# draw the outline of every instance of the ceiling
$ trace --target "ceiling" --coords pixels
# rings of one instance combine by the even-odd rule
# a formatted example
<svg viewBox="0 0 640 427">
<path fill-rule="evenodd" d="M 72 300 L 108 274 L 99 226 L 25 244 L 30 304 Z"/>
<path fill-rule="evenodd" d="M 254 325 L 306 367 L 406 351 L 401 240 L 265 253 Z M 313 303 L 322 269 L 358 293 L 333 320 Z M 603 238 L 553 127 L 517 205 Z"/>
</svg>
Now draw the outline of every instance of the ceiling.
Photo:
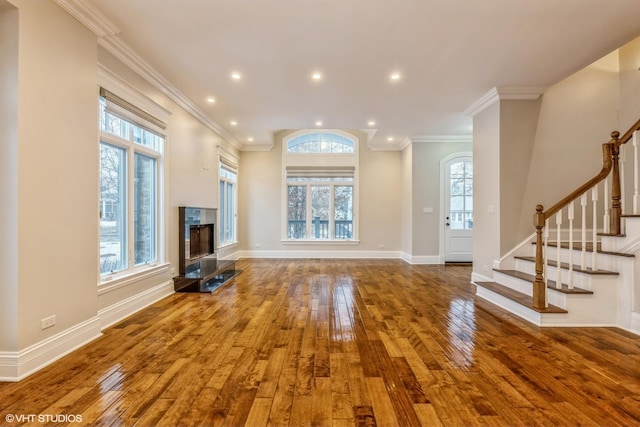
<svg viewBox="0 0 640 427">
<path fill-rule="evenodd" d="M 246 149 L 271 147 L 274 133 L 283 129 L 327 128 L 332 129 L 370 129 L 371 147 L 396 149 L 408 141 L 444 136 L 459 137 L 472 135 L 472 120 L 464 111 L 494 87 L 545 87 L 557 82 L 640 35 L 640 15 L 640 0 L 227 0 L 73 0 L 97 9 L 113 27 L 111 37 L 125 44 L 203 112 L 238 147 Z M 323 75 L 317 82 L 311 77 L 315 71 Z M 231 77 L 233 72 L 242 74 L 237 81 Z M 400 74 L 397 80 L 390 79 L 392 73 Z"/>
</svg>

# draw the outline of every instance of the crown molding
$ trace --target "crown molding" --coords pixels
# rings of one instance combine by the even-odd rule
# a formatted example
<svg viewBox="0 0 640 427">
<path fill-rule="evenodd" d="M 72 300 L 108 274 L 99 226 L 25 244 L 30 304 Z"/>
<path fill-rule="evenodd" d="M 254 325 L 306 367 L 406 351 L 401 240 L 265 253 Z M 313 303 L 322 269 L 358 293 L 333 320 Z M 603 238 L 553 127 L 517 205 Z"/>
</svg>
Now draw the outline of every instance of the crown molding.
<svg viewBox="0 0 640 427">
<path fill-rule="evenodd" d="M 240 149 L 242 145 L 228 131 L 221 126 L 156 70 L 145 60 L 141 57 L 131 48 L 118 37 L 101 38 L 98 39 L 98 45 L 113 55 L 131 69 L 142 77 L 159 90 L 166 96 L 199 121 L 208 128 L 219 135 L 232 145 L 235 149 Z"/>
<path fill-rule="evenodd" d="M 220 136 L 237 149 L 241 149 L 241 144 L 224 128 L 209 116 L 199 107 L 170 82 L 118 36 L 120 30 L 112 23 L 92 4 L 86 0 L 52 0 L 59 6 L 98 36 L 98 45 L 103 48 L 159 90 L 170 99 L 212 131 Z"/>
<path fill-rule="evenodd" d="M 472 135 L 421 135 L 410 138 L 412 143 L 420 143 L 449 142 L 466 142 L 471 143 L 473 139 L 472 140 Z"/>
<path fill-rule="evenodd" d="M 109 37 L 120 33 L 120 29 L 110 21 L 92 4 L 84 0 L 53 0 L 53 2 L 59 6 L 99 37 Z"/>
<path fill-rule="evenodd" d="M 468 108 L 465 110 L 465 114 L 472 117 L 481 112 L 499 100 L 536 100 L 543 94 L 547 87 L 535 86 L 536 87 L 515 86 L 509 86 L 507 87 L 495 87 L 490 90 Z"/>
<path fill-rule="evenodd" d="M 393 143 L 374 144 L 370 141 L 367 145 L 372 151 L 401 151 L 411 144 L 411 139 L 408 137 L 400 141 Z"/>
</svg>

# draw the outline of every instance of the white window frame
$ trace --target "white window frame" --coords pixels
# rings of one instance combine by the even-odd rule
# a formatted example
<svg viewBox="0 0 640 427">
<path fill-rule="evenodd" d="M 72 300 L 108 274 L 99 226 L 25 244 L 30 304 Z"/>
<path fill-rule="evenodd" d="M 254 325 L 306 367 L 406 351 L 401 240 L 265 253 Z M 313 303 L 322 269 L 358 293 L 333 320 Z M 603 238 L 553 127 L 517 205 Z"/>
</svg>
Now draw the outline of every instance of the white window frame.
<svg viewBox="0 0 640 427">
<path fill-rule="evenodd" d="M 337 134 L 353 141 L 354 149 L 352 153 L 333 152 L 335 153 L 318 152 L 302 153 L 297 152 L 293 153 L 288 152 L 288 142 L 302 135 L 320 133 L 313 128 L 292 133 L 284 137 L 282 141 L 282 205 L 281 242 L 285 244 L 359 244 L 359 148 L 360 142 L 357 136 L 341 130 L 324 129 L 321 133 Z M 307 237 L 303 239 L 289 239 L 288 234 L 288 189 L 290 185 L 307 186 L 306 213 L 306 221 Z M 335 239 L 334 186 L 352 186 L 353 190 L 353 223 L 352 239 Z M 310 237 L 312 229 L 311 186 L 331 186 L 329 229 L 329 239 L 318 239 Z M 324 172 L 328 176 L 341 176 L 340 171 L 348 171 L 348 175 L 353 177 L 353 182 L 327 181 L 301 181 L 295 183 L 287 180 L 289 176 L 296 176 L 302 172 L 321 177 Z"/>
<path fill-rule="evenodd" d="M 218 224 L 218 247 L 222 248 L 233 245 L 238 244 L 237 236 L 238 212 L 237 208 L 238 204 L 238 180 L 239 178 L 237 158 L 221 148 L 219 157 L 218 178 L 218 188 L 220 188 L 220 183 L 224 183 L 224 195 L 221 191 L 219 195 Z M 225 240 L 222 232 L 223 222 L 228 219 L 224 217 L 223 206 L 226 207 L 227 197 L 226 191 L 229 183 L 233 183 L 232 229 L 232 236 L 230 240 Z M 236 177 L 235 181 L 223 176 L 221 172 L 223 168 L 235 173 Z"/>
<path fill-rule="evenodd" d="M 127 206 L 126 215 L 127 266 L 124 270 L 100 274 L 100 263 L 98 269 L 99 280 L 98 284 L 103 290 L 114 289 L 120 286 L 131 284 L 131 279 L 145 273 L 152 273 L 167 268 L 167 249 L 168 235 L 165 176 L 166 147 L 167 141 L 163 131 L 163 142 L 158 150 L 135 143 L 132 138 L 126 139 L 102 130 L 99 117 L 98 122 L 98 129 L 99 133 L 98 144 L 106 143 L 124 149 L 126 153 L 126 194 Z M 155 233 L 155 260 L 135 266 L 134 239 L 134 176 L 135 156 L 136 152 L 154 159 L 156 168 Z M 164 123 L 168 122 L 170 112 L 154 102 L 105 68 L 100 65 L 99 70 L 99 86 L 104 88 L 136 107 Z M 141 119 L 130 112 L 132 121 Z M 100 242 L 100 230 L 98 230 L 98 241 Z M 122 116 L 128 113 L 122 110 Z M 100 95 L 96 97 L 99 102 Z"/>
</svg>

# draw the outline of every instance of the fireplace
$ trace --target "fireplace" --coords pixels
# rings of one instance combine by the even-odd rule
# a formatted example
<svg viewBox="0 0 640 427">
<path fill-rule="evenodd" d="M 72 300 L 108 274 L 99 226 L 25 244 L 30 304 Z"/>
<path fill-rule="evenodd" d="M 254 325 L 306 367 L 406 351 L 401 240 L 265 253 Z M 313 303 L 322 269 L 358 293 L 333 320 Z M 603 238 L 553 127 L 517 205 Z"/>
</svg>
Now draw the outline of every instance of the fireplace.
<svg viewBox="0 0 640 427">
<path fill-rule="evenodd" d="M 215 231 L 216 209 L 191 207 L 179 207 L 179 214 L 180 231 L 179 235 L 180 245 L 179 251 L 180 255 L 179 270 L 180 274 L 184 275 L 188 266 L 202 258 L 207 257 L 215 258 Z"/>
<path fill-rule="evenodd" d="M 188 207 L 179 207 L 179 276 L 173 278 L 174 282 L 174 288 L 176 292 L 212 292 L 240 273 L 235 268 L 235 260 L 218 260 L 215 251 L 216 246 L 215 229 L 217 210 L 210 208 Z"/>
</svg>

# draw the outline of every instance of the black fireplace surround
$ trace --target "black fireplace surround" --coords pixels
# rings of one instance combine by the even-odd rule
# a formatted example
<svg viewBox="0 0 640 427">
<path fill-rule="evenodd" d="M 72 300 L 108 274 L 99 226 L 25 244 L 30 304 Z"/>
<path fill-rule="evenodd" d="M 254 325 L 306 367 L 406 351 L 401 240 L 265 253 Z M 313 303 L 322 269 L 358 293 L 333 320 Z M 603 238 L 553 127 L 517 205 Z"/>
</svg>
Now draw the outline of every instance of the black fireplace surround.
<svg viewBox="0 0 640 427">
<path fill-rule="evenodd" d="M 217 210 L 212 208 L 190 207 L 179 207 L 179 276 L 174 277 L 174 288 L 176 292 L 212 292 L 237 275 L 239 271 L 235 270 L 235 260 L 218 260 L 215 251 L 216 245 L 215 230 Z"/>
</svg>

